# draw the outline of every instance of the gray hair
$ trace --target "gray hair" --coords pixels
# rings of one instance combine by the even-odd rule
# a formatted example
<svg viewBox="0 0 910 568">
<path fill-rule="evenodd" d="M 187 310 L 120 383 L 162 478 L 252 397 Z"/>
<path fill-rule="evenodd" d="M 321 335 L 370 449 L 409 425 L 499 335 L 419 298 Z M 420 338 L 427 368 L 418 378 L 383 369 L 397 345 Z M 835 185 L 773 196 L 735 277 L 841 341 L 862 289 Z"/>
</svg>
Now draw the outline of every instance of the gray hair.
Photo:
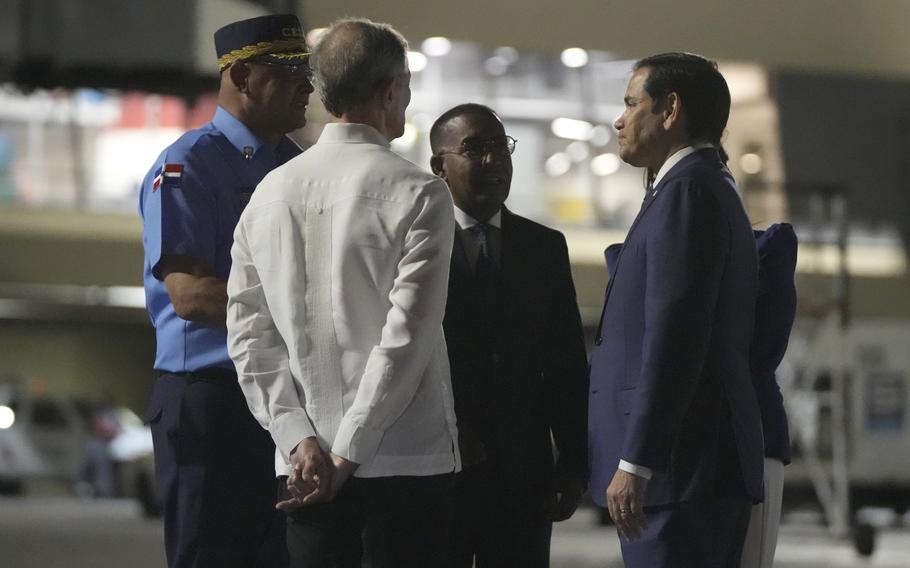
<svg viewBox="0 0 910 568">
<path fill-rule="evenodd" d="M 333 116 L 340 117 L 345 113 L 363 106 L 373 97 L 381 84 L 392 79 L 407 69 L 407 40 L 388 24 L 376 23 L 367 19 L 351 18 L 340 20 L 332 24 L 315 47 L 311 60 L 314 70 L 315 82 L 320 91 L 320 97 L 326 108 Z"/>
</svg>

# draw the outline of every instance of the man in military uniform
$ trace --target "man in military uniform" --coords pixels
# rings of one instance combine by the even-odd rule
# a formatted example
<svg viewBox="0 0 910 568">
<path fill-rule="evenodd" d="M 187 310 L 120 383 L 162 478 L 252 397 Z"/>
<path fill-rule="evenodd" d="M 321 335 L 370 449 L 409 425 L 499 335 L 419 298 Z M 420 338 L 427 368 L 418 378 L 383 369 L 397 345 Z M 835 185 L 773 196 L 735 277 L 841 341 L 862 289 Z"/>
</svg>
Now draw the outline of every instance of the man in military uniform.
<svg viewBox="0 0 910 568">
<path fill-rule="evenodd" d="M 158 489 L 164 511 L 166 549 L 169 567 L 234 566 L 266 567 L 287 565 L 283 515 L 275 509 L 277 484 L 273 467 L 274 445 L 268 433 L 251 417 L 226 348 L 226 283 L 231 267 L 230 253 L 235 226 L 253 190 L 267 173 L 301 152 L 285 134 L 304 125 L 307 102 L 312 92 L 304 34 L 296 15 L 269 15 L 228 24 L 214 34 L 221 76 L 218 107 L 211 122 L 185 134 L 162 152 L 143 181 L 140 199 L 145 254 L 144 279 L 148 310 L 158 338 L 155 368 L 159 375 L 146 416 L 153 431 Z"/>
</svg>

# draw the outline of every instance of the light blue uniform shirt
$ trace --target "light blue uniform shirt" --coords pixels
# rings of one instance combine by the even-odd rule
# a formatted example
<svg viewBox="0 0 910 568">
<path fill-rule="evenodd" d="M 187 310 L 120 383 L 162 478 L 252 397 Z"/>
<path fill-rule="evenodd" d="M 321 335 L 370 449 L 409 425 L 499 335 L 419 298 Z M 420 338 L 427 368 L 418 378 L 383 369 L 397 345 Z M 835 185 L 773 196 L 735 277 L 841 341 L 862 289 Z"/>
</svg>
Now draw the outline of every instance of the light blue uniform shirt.
<svg viewBox="0 0 910 568">
<path fill-rule="evenodd" d="M 235 226 L 255 187 L 268 172 L 300 153 L 300 149 L 288 138 L 283 138 L 275 151 L 265 145 L 244 125 L 223 108 L 218 107 L 212 121 L 200 128 L 187 132 L 162 152 L 143 181 L 140 193 L 140 213 L 143 219 L 144 283 L 148 313 L 156 330 L 157 344 L 155 369 L 171 372 L 196 371 L 208 367 L 234 368 L 226 348 L 226 329 L 181 319 L 175 312 L 160 274 L 161 259 L 169 255 L 184 255 L 193 257 L 212 269 L 217 278 L 227 281 L 231 266 L 230 252 Z"/>
</svg>

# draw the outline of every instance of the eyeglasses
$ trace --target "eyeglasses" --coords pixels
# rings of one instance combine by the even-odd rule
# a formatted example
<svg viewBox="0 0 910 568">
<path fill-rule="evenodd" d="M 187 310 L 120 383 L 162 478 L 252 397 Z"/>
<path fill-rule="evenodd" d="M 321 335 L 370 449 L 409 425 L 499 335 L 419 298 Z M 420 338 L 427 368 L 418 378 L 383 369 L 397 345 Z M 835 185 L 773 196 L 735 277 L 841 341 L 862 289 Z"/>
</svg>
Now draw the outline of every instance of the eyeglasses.
<svg viewBox="0 0 910 568">
<path fill-rule="evenodd" d="M 485 139 L 475 138 L 467 138 L 462 141 L 460 150 L 444 150 L 437 153 L 437 155 L 452 154 L 462 155 L 472 160 L 485 158 L 487 155 L 504 156 L 510 156 L 514 151 L 516 146 L 517 140 L 511 136 L 505 135 Z"/>
</svg>

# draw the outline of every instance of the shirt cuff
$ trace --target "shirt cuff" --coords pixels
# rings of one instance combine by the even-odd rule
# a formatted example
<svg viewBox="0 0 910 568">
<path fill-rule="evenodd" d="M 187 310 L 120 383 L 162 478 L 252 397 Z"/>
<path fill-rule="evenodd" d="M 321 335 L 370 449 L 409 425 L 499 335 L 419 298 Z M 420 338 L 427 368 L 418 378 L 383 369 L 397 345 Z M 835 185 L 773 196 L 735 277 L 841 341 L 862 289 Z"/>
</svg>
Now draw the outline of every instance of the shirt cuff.
<svg viewBox="0 0 910 568">
<path fill-rule="evenodd" d="M 384 433 L 359 424 L 347 418 L 343 418 L 335 437 L 331 452 L 356 464 L 363 464 L 372 460 L 376 453 Z"/>
<path fill-rule="evenodd" d="M 269 424 L 269 431 L 279 451 L 286 463 L 290 463 L 290 454 L 304 438 L 315 436 L 315 431 L 305 410 L 301 410 L 283 413 Z"/>
<path fill-rule="evenodd" d="M 653 472 L 650 468 L 643 466 L 633 464 L 621 459 L 618 468 L 624 471 L 643 478 L 649 480 L 652 478 Z"/>
</svg>

